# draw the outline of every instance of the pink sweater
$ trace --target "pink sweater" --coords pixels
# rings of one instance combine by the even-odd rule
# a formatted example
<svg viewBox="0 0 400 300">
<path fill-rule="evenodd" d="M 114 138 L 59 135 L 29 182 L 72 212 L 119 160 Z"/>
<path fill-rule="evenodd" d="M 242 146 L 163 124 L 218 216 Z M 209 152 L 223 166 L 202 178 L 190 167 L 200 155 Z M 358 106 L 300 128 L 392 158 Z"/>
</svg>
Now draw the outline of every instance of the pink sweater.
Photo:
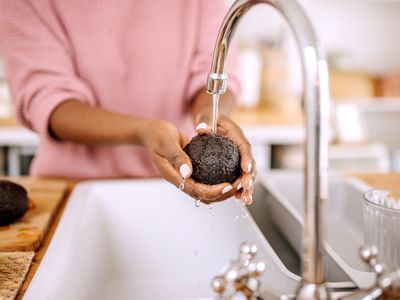
<svg viewBox="0 0 400 300">
<path fill-rule="evenodd" d="M 62 102 L 71 98 L 112 111 L 139 117 L 168 120 L 189 136 L 195 132 L 187 108 L 195 94 L 205 86 L 211 62 L 212 52 L 219 27 L 226 12 L 223 0 L 65 0 L 58 1 L 45 0 L 0 0 L 0 48 L 4 61 L 8 80 L 18 120 L 25 126 L 41 134 L 41 144 L 32 165 L 31 174 L 35 176 L 54 176 L 81 178 L 154 176 L 158 174 L 145 149 L 139 146 L 125 145 L 113 147 L 96 147 L 56 141 L 48 135 L 48 121 L 53 109 Z M 228 88 L 236 90 L 237 80 L 231 75 Z"/>
</svg>

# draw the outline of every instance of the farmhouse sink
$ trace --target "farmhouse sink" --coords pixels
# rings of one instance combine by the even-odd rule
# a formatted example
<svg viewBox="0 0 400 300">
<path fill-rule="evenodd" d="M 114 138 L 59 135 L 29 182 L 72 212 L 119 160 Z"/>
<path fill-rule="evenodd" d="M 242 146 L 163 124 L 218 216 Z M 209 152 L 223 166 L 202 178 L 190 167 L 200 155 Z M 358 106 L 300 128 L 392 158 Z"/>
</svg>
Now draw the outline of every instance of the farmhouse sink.
<svg viewBox="0 0 400 300">
<path fill-rule="evenodd" d="M 244 207 L 237 201 L 232 199 L 216 204 L 211 210 L 207 205 L 195 206 L 194 200 L 163 180 L 121 180 L 117 181 L 96 181 L 84 183 L 77 186 L 70 198 L 59 225 L 44 257 L 23 299 L 61 300 L 106 299 L 153 299 L 211 299 L 215 296 L 210 287 L 210 280 L 221 272 L 222 267 L 232 259 L 237 258 L 240 244 L 245 241 L 257 244 L 259 249 L 257 259 L 266 263 L 266 272 L 262 278 L 264 298 L 273 299 L 282 294 L 292 294 L 301 278 L 287 270 Z"/>
<path fill-rule="evenodd" d="M 367 272 L 364 264 L 358 256 L 358 248 L 364 245 L 363 216 L 363 193 L 372 188 L 356 179 L 336 174 L 331 174 L 328 179 L 329 185 L 329 193 L 325 215 L 326 237 L 325 248 L 326 252 L 325 259 L 326 265 L 325 276 L 330 281 L 340 281 L 351 280 L 359 287 L 369 287 L 375 282 L 375 274 Z M 302 249 L 302 229 L 304 221 L 303 194 L 303 172 L 289 171 L 274 171 L 266 173 L 259 174 L 254 204 L 248 208 L 256 222 L 277 253 L 281 249 L 285 249 L 281 258 L 291 271 L 298 274 L 300 261 L 295 259 L 296 255 L 300 257 Z M 289 248 L 294 254 L 287 256 L 288 250 Z"/>
</svg>

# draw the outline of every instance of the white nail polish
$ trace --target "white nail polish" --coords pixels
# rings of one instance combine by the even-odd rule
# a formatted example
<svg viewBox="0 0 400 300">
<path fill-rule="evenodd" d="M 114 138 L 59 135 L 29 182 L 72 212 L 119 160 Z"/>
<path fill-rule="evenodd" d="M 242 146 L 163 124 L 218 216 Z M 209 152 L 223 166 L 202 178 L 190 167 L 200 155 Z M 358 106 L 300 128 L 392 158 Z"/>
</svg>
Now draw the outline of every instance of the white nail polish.
<svg viewBox="0 0 400 300">
<path fill-rule="evenodd" d="M 242 187 L 242 186 L 241 182 L 240 182 L 237 187 L 236 189 L 237 191 L 241 189 Z"/>
<path fill-rule="evenodd" d="M 204 122 L 200 123 L 196 126 L 196 130 L 203 130 L 207 129 L 208 125 Z"/>
<path fill-rule="evenodd" d="M 233 187 L 230 185 L 226 186 L 222 191 L 222 194 L 225 194 L 232 190 Z"/>
<path fill-rule="evenodd" d="M 253 179 L 251 178 L 248 183 L 248 189 L 252 189 L 251 188 L 253 184 Z"/>
<path fill-rule="evenodd" d="M 247 168 L 247 172 L 250 172 L 252 169 L 252 163 L 250 163 L 252 162 L 248 163 Z"/>
<path fill-rule="evenodd" d="M 187 177 L 189 174 L 191 170 L 189 166 L 190 165 L 188 165 L 184 163 L 185 164 L 183 164 L 179 167 L 179 171 L 181 175 L 183 178 L 187 178 Z"/>
</svg>

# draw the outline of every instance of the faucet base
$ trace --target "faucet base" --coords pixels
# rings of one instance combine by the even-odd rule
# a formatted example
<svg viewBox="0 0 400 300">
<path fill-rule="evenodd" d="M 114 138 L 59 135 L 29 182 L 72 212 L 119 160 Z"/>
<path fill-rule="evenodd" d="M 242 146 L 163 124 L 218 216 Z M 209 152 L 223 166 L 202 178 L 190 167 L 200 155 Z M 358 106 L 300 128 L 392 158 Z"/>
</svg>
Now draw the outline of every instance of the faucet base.
<svg viewBox="0 0 400 300">
<path fill-rule="evenodd" d="M 309 283 L 302 282 L 296 293 L 295 299 L 298 300 L 330 300 L 330 295 L 328 289 L 325 284 L 321 284 Z"/>
</svg>

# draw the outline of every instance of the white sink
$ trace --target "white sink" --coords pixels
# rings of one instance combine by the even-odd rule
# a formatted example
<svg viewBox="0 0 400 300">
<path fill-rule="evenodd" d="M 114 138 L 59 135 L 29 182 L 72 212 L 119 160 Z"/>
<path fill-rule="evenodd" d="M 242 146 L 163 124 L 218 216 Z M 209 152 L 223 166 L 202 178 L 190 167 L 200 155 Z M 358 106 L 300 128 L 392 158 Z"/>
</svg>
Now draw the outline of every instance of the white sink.
<svg viewBox="0 0 400 300">
<path fill-rule="evenodd" d="M 210 287 L 210 280 L 217 275 L 228 261 L 237 257 L 240 243 L 244 241 L 255 243 L 259 246 L 258 259 L 266 262 L 267 272 L 262 278 L 263 294 L 272 299 L 277 295 L 293 293 L 300 278 L 289 272 L 279 259 L 256 225 L 251 216 L 243 217 L 248 211 L 233 199 L 217 204 L 211 211 L 208 206 L 195 207 L 193 200 L 163 180 L 125 180 L 123 181 L 101 181 L 89 182 L 78 185 L 71 196 L 52 241 L 25 295 L 24 300 L 37 300 L 130 299 L 150 300 L 177 299 L 211 299 L 214 295 Z"/>
<path fill-rule="evenodd" d="M 364 243 L 363 218 L 363 193 L 372 188 L 366 184 L 353 178 L 330 174 L 329 179 L 329 194 L 325 212 L 326 235 L 326 276 L 332 280 L 345 280 L 344 274 L 360 287 L 369 287 L 374 283 L 375 277 L 373 273 L 367 272 L 364 264 L 358 256 L 358 250 Z M 253 216 L 261 228 L 265 226 L 260 221 L 266 218 L 270 218 L 270 224 L 277 227 L 279 232 L 283 235 L 294 250 L 300 255 L 302 250 L 302 231 L 304 211 L 303 206 L 303 173 L 294 171 L 275 171 L 259 175 L 259 180 L 263 189 L 265 189 L 264 197 L 255 203 L 250 209 Z"/>
</svg>

